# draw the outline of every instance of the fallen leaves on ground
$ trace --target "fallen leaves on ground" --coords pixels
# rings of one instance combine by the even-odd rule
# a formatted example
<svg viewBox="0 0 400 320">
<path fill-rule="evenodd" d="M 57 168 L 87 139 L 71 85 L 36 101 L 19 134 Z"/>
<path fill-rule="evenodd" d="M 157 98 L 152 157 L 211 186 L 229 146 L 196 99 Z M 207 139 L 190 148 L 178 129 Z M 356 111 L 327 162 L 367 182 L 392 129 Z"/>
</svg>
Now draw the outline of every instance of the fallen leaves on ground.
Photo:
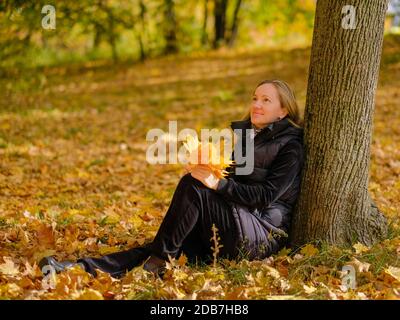
<svg viewBox="0 0 400 320">
<path fill-rule="evenodd" d="M 73 74 L 44 73 L 47 82 L 41 90 L 19 90 L 17 85 L 13 95 L 2 97 L 0 105 L 9 111 L 0 114 L 0 299 L 396 299 L 400 299 L 400 234 L 399 230 L 400 190 L 399 178 L 400 162 L 400 112 L 398 108 L 400 65 L 387 63 L 383 66 L 377 95 L 371 156 L 371 176 L 369 190 L 375 201 L 392 223 L 393 233 L 390 238 L 372 247 L 357 243 L 351 248 L 322 247 L 310 243 L 295 251 L 285 248 L 275 255 L 260 261 L 220 261 L 214 266 L 190 265 L 184 255 L 170 262 L 164 280 L 159 279 L 137 266 L 120 280 L 103 273 L 94 278 L 78 267 L 44 278 L 36 263 L 45 256 L 54 255 L 60 260 L 72 260 L 86 256 L 97 256 L 142 245 L 153 239 L 164 216 L 176 186 L 183 173 L 180 165 L 151 165 L 146 162 L 146 132 L 152 128 L 168 128 L 167 120 L 178 120 L 180 128 L 227 128 L 231 121 L 240 119 L 255 84 L 273 73 L 290 80 L 297 92 L 301 106 L 305 101 L 309 48 L 293 51 L 238 54 L 222 60 L 218 54 L 190 59 L 182 57 L 168 63 L 155 59 L 139 64 L 86 70 Z M 356 274 L 356 288 L 351 290 L 343 284 L 345 266 Z M 152 72 L 162 67 L 162 77 Z"/>
</svg>

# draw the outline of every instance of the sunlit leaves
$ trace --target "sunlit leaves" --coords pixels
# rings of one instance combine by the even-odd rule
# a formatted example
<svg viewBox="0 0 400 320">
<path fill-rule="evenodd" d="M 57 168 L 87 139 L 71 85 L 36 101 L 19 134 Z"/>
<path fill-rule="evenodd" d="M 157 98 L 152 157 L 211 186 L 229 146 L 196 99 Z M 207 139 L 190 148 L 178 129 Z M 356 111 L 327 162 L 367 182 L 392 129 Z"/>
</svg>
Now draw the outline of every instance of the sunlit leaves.
<svg viewBox="0 0 400 320">
<path fill-rule="evenodd" d="M 11 275 L 11 276 L 19 274 L 19 271 L 10 257 L 3 257 L 4 263 L 0 264 L 0 273 L 4 274 L 5 275 Z"/>
<path fill-rule="evenodd" d="M 26 95 L 14 92 L 12 103 L 5 97 L 2 103 L 17 104 L 26 108 L 25 112 L 4 112 L 0 114 L 0 201 L 0 298 L 9 299 L 278 299 L 399 299 L 399 266 L 400 248 L 399 217 L 400 199 L 398 175 L 400 157 L 399 144 L 400 113 L 396 103 L 399 93 L 394 83 L 398 83 L 398 66 L 380 73 L 385 81 L 378 87 L 374 139 L 371 150 L 371 174 L 370 191 L 379 206 L 393 223 L 390 239 L 370 248 L 358 242 L 348 249 L 307 244 L 298 250 L 285 248 L 275 255 L 259 261 L 224 261 L 208 267 L 191 265 L 184 255 L 170 262 L 165 280 L 158 279 L 138 266 L 120 280 L 99 271 L 97 279 L 78 269 L 67 271 L 55 276 L 55 285 L 41 274 L 37 263 L 43 256 L 55 255 L 59 260 L 101 255 L 142 245 L 152 240 L 159 227 L 183 170 L 182 166 L 155 166 L 145 163 L 145 129 L 165 126 L 165 119 L 179 118 L 183 126 L 199 129 L 213 122 L 220 128 L 241 116 L 245 110 L 242 101 L 247 101 L 255 75 L 278 73 L 294 81 L 299 89 L 299 97 L 305 97 L 307 51 L 269 52 L 257 56 L 249 55 L 224 59 L 208 57 L 186 62 L 183 68 L 179 59 L 169 61 L 168 65 L 157 59 L 144 65 L 124 65 L 120 68 L 100 68 L 94 63 L 73 74 L 67 67 L 53 68 L 42 82 L 44 87 L 38 95 L 30 91 Z M 356 273 L 357 287 L 346 291 L 341 279 L 343 266 L 352 266 Z M 194 142 L 187 147 L 193 151 L 199 146 Z M 22 85 L 25 91 L 30 88 L 27 83 Z"/>
<path fill-rule="evenodd" d="M 189 154 L 187 156 L 189 165 L 204 164 L 210 167 L 214 174 L 219 178 L 225 177 L 228 173 L 225 169 L 234 162 L 230 160 L 231 154 L 224 152 L 224 149 L 219 147 L 224 145 L 222 143 L 216 144 L 206 141 L 200 141 L 196 138 L 190 135 L 188 135 L 185 142 L 183 143 L 185 147 Z"/>
<path fill-rule="evenodd" d="M 317 254 L 319 252 L 317 248 L 315 248 L 312 244 L 308 244 L 302 248 L 300 252 L 304 255 L 307 256 L 313 256 Z"/>
</svg>

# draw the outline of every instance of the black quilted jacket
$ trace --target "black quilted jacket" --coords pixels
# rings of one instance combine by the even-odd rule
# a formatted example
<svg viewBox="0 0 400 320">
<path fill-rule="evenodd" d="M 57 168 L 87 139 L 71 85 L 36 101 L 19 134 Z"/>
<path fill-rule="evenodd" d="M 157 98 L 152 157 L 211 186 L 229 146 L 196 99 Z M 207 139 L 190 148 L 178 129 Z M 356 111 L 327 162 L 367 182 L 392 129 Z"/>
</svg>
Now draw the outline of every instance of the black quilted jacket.
<svg viewBox="0 0 400 320">
<path fill-rule="evenodd" d="M 228 168 L 229 175 L 225 179 L 221 179 L 215 191 L 220 194 L 233 205 L 233 209 L 241 212 L 245 211 L 260 218 L 267 229 L 286 236 L 290 227 L 291 213 L 298 196 L 300 189 L 301 172 L 304 162 L 303 135 L 303 129 L 294 127 L 288 120 L 288 116 L 274 123 L 272 130 L 268 127 L 263 128 L 254 138 L 254 169 L 252 173 L 247 175 L 235 175 L 235 165 Z M 242 143 L 242 151 L 245 156 L 246 137 L 245 139 L 246 129 L 252 129 L 250 120 L 231 121 L 231 129 L 241 129 L 244 135 L 239 135 L 236 143 Z M 236 159 L 233 151 L 231 159 Z M 247 222 L 238 221 L 239 225 Z"/>
</svg>

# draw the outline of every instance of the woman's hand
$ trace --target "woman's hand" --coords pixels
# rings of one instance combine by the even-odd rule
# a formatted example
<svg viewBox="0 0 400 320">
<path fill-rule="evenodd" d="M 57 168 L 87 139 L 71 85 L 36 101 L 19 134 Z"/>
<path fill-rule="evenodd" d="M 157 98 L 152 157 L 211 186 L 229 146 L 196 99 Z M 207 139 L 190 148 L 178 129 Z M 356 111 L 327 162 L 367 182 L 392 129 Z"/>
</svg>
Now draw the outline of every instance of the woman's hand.
<svg viewBox="0 0 400 320">
<path fill-rule="evenodd" d="M 217 177 L 207 165 L 198 164 L 199 165 L 191 165 L 185 166 L 186 172 L 190 172 L 192 176 L 201 182 L 206 186 L 211 189 L 216 190 L 217 187 L 220 179 Z"/>
</svg>

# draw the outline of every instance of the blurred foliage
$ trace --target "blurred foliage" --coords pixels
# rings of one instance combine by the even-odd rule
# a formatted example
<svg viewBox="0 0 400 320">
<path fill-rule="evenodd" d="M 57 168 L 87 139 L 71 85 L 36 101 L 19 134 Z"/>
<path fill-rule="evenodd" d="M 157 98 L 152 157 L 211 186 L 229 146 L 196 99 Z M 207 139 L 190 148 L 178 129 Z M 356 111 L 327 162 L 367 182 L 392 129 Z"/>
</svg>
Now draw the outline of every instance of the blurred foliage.
<svg viewBox="0 0 400 320">
<path fill-rule="evenodd" d="M 150 1 L 136 0 L 97 0 L 75 1 L 59 0 L 51 2 L 42 0 L 5 0 L 0 3 L 0 67 L 15 67 L 46 66 L 55 64 L 87 61 L 99 59 L 124 59 L 137 60 L 162 55 L 168 52 L 169 41 L 176 41 L 176 50 L 184 53 L 209 49 L 214 30 L 213 9 L 216 0 L 205 1 L 185 0 L 154 0 Z M 291 42 L 309 42 L 311 38 L 315 1 L 311 0 L 282 0 L 278 2 L 269 0 L 245 0 L 241 1 L 238 16 L 238 32 L 235 43 L 236 47 L 243 48 L 262 46 Z M 40 23 L 45 15 L 41 13 L 42 6 L 52 4 L 56 10 L 56 30 L 44 30 Z M 226 13 L 227 36 L 232 25 L 237 0 L 225 0 L 227 4 Z M 206 32 L 207 41 L 202 41 L 203 31 Z M 208 13 L 205 21 L 205 4 Z M 206 29 L 202 30 L 205 23 Z"/>
</svg>

